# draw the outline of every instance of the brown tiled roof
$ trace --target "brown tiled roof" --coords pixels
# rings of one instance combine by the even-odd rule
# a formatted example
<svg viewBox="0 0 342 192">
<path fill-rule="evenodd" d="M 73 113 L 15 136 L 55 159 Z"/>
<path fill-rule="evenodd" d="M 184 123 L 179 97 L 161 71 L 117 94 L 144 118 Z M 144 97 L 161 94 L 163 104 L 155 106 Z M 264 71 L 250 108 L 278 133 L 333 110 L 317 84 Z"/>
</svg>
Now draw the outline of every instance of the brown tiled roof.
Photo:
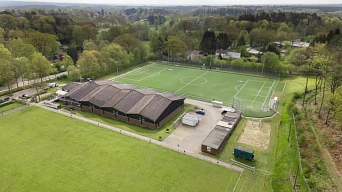
<svg viewBox="0 0 342 192">
<path fill-rule="evenodd" d="M 145 117 L 154 121 L 156 121 L 164 111 L 169 105 L 172 101 L 160 95 L 157 95 L 157 96 L 153 98 L 145 108 L 141 111 L 140 115 L 144 116 Z"/>
<path fill-rule="evenodd" d="M 146 95 L 136 103 L 127 113 L 128 114 L 140 114 L 140 113 L 150 102 L 155 96 L 156 98 L 156 95 Z"/>
<path fill-rule="evenodd" d="M 107 85 L 114 84 L 116 83 L 110 80 L 101 80 L 99 81 L 94 81 L 96 84 L 101 85 Z"/>
<path fill-rule="evenodd" d="M 89 101 L 94 97 L 100 92 L 108 86 L 106 85 L 101 85 L 95 88 L 95 89 L 91 91 L 85 96 L 79 100 L 77 101 L 84 101 L 82 102 L 86 101 Z"/>
<path fill-rule="evenodd" d="M 160 95 L 168 99 L 173 101 L 176 100 L 185 100 L 185 98 L 176 94 L 176 93 L 171 92 L 167 92 L 165 93 L 160 93 Z"/>
<path fill-rule="evenodd" d="M 88 101 L 93 104 L 100 107 L 102 106 L 113 97 L 121 91 L 120 89 L 116 88 L 117 87 L 110 85 L 108 85 L 103 89 L 96 95 L 90 100 Z"/>
<path fill-rule="evenodd" d="M 62 88 L 63 91 L 67 91 L 68 92 L 80 85 L 83 83 L 77 82 L 71 82 L 69 83 Z"/>
<path fill-rule="evenodd" d="M 88 94 L 99 86 L 99 85 L 93 82 L 87 82 L 82 85 L 77 87 L 71 91 L 67 94 L 66 93 L 66 97 L 69 97 L 77 101 L 79 101 Z"/>
<path fill-rule="evenodd" d="M 135 91 L 139 92 L 145 95 L 152 94 L 154 94 L 158 93 L 158 92 L 151 88 L 138 88 L 140 89 L 135 89 Z"/>
<path fill-rule="evenodd" d="M 114 107 L 116 109 L 124 113 L 127 113 L 138 101 L 144 97 L 144 94 L 141 93 L 135 90 L 131 90 L 128 94 L 117 103 Z"/>
<path fill-rule="evenodd" d="M 116 104 L 130 92 L 132 91 L 128 89 L 124 89 L 126 90 L 121 90 L 120 92 L 115 95 L 104 104 L 101 107 L 113 108 Z"/>
<path fill-rule="evenodd" d="M 117 87 L 117 88 L 122 90 L 123 89 L 133 89 L 136 87 L 130 84 L 113 84 L 113 86 Z"/>
</svg>

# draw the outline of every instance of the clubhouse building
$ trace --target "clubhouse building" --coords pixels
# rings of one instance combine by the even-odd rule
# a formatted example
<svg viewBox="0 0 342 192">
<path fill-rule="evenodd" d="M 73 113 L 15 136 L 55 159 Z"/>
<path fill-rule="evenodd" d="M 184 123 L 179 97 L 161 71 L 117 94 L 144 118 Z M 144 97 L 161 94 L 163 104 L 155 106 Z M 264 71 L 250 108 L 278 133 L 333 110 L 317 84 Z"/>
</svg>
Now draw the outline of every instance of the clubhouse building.
<svg viewBox="0 0 342 192">
<path fill-rule="evenodd" d="M 79 108 L 83 110 L 120 120 L 133 124 L 153 129 L 157 129 L 184 107 L 184 102 L 185 98 L 171 92 L 165 93 L 160 93 L 150 88 L 137 88 L 129 84 L 118 84 L 112 81 L 91 81 L 83 83 L 71 82 L 64 87 L 63 90 L 69 92 L 61 97 L 59 101 L 63 101 L 67 105 L 71 105 Z"/>
</svg>

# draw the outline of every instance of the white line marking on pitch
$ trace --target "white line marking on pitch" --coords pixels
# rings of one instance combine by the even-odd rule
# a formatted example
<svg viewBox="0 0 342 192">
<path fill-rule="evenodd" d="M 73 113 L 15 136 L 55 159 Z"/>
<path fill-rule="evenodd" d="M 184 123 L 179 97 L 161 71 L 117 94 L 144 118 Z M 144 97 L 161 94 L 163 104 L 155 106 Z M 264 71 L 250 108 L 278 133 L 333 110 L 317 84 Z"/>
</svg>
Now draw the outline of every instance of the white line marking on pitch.
<svg viewBox="0 0 342 192">
<path fill-rule="evenodd" d="M 262 107 L 264 107 L 264 105 L 269 95 L 269 94 L 271 91 L 269 91 L 266 98 L 265 99 L 263 103 Z M 270 89 L 273 88 L 275 81 L 274 79 L 274 81 Z M 272 92 L 273 92 L 274 91 L 272 91 Z"/>
<path fill-rule="evenodd" d="M 239 91 L 234 95 L 234 99 L 236 97 L 243 88 L 249 81 L 251 79 L 248 79 L 245 83 L 244 85 L 243 83 L 243 85 Z"/>
<path fill-rule="evenodd" d="M 175 92 L 176 93 L 182 89 L 196 80 L 208 72 L 207 70 L 206 72 L 202 74 L 188 83 L 186 84 Z"/>
</svg>

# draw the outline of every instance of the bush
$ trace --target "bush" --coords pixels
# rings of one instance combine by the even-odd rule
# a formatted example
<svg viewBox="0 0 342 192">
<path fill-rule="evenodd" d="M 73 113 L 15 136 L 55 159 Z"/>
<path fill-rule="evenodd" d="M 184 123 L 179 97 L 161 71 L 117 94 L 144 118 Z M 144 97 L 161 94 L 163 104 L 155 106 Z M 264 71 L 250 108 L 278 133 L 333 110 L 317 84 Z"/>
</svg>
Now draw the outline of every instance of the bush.
<svg viewBox="0 0 342 192">
<path fill-rule="evenodd" d="M 64 75 L 59 76 L 55 79 L 58 80 L 63 80 L 68 78 L 68 75 L 64 74 Z"/>
<path fill-rule="evenodd" d="M 293 99 L 296 100 L 302 97 L 303 94 L 296 92 L 295 92 L 293 96 Z"/>
<path fill-rule="evenodd" d="M 305 143 L 306 139 L 306 137 L 304 133 L 303 133 L 299 135 L 298 142 L 301 148 L 302 147 L 303 147 Z"/>
</svg>

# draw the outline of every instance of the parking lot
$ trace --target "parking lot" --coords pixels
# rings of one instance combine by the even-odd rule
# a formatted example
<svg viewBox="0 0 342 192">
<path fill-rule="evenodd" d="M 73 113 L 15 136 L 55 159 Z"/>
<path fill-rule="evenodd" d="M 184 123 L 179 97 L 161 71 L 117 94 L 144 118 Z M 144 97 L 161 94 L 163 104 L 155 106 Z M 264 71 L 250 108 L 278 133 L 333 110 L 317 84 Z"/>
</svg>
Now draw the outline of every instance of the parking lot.
<svg viewBox="0 0 342 192">
<path fill-rule="evenodd" d="M 176 146 L 185 150 L 192 153 L 201 153 L 201 145 L 204 140 L 210 132 L 215 126 L 218 121 L 222 118 L 221 112 L 221 108 L 214 107 L 211 103 L 208 103 L 200 101 L 190 99 L 186 99 L 185 102 L 186 103 L 197 106 L 205 111 L 205 115 L 195 114 L 200 118 L 200 122 L 194 127 L 186 125 L 180 124 L 163 142 L 173 146 Z"/>
</svg>

